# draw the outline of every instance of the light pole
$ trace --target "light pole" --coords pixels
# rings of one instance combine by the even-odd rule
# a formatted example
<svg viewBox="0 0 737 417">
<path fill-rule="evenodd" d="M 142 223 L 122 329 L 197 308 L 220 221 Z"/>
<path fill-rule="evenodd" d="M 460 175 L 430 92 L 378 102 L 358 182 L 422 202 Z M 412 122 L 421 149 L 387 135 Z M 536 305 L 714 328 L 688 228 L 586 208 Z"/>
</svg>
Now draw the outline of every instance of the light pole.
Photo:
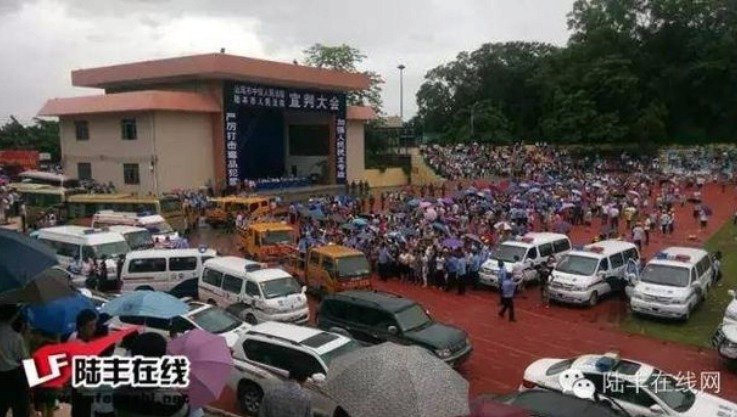
<svg viewBox="0 0 737 417">
<path fill-rule="evenodd" d="M 399 69 L 400 73 L 400 121 L 403 126 L 403 72 L 406 67 L 402 64 L 399 64 L 397 68 Z"/>
</svg>

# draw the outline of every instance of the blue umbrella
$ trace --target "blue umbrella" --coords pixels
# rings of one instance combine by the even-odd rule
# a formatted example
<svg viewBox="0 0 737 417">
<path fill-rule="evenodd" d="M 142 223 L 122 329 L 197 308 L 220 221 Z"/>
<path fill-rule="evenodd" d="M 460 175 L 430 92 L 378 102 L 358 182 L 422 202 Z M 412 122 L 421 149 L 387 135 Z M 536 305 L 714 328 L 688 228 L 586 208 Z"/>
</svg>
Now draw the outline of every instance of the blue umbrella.
<svg viewBox="0 0 737 417">
<path fill-rule="evenodd" d="M 412 199 L 407 202 L 407 206 L 412 207 L 418 207 L 421 201 L 420 199 L 415 198 L 413 199 Z"/>
<path fill-rule="evenodd" d="M 319 208 L 320 207 L 309 210 L 309 215 L 316 220 L 321 221 L 319 220 L 323 220 L 326 218 L 325 215 L 322 210 Z"/>
<path fill-rule="evenodd" d="M 351 222 L 352 225 L 359 228 L 364 227 L 368 225 L 368 220 L 367 220 L 363 218 L 354 218 Z"/>
<path fill-rule="evenodd" d="M 75 331 L 77 315 L 83 310 L 88 309 L 94 310 L 96 308 L 89 299 L 80 294 L 75 294 L 74 296 L 62 298 L 44 304 L 28 306 L 24 308 L 24 312 L 32 328 L 52 334 L 58 334 L 64 336 L 68 335 Z"/>
<path fill-rule="evenodd" d="M 39 241 L 13 231 L 5 229 L 0 229 L 0 276 L 0 293 L 25 286 L 32 278 L 58 263 L 55 252 L 48 246 Z"/>
<path fill-rule="evenodd" d="M 135 291 L 130 293 L 124 294 L 106 303 L 100 311 L 106 313 L 112 316 L 140 316 L 167 319 L 187 313 L 189 310 L 186 303 L 166 293 L 154 291 Z"/>
</svg>

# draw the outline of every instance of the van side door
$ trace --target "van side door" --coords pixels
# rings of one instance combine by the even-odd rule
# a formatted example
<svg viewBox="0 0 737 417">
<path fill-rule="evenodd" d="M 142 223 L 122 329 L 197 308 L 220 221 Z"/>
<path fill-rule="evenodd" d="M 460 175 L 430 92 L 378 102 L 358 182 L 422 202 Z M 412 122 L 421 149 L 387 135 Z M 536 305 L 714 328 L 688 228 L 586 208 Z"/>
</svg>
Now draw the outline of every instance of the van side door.
<svg viewBox="0 0 737 417">
<path fill-rule="evenodd" d="M 222 296 L 225 307 L 226 306 L 239 302 L 243 291 L 244 283 L 243 278 L 227 274 L 225 274 L 223 278 L 222 285 Z"/>
<path fill-rule="evenodd" d="M 156 290 L 168 291 L 167 285 L 168 281 L 166 276 L 167 260 L 163 257 L 159 258 L 134 258 L 126 263 L 127 269 L 121 273 L 121 279 L 123 282 L 123 288 L 127 290 L 134 290 L 138 287 L 143 286 L 148 286 Z"/>
<path fill-rule="evenodd" d="M 616 277 L 622 277 L 624 272 L 624 268 L 625 264 L 623 254 L 621 253 L 615 253 L 609 257 L 611 267 L 609 272 L 607 276 Z"/>
<path fill-rule="evenodd" d="M 205 267 L 204 269 L 199 282 L 198 288 L 199 298 L 204 301 L 210 302 L 211 300 L 217 302 L 222 302 L 221 297 L 221 289 L 223 277 L 223 273 L 214 269 Z"/>
<path fill-rule="evenodd" d="M 261 297 L 261 294 L 258 285 L 253 281 L 249 279 L 246 279 L 245 286 L 245 290 L 241 298 L 241 302 L 256 310 L 256 305 Z"/>
</svg>

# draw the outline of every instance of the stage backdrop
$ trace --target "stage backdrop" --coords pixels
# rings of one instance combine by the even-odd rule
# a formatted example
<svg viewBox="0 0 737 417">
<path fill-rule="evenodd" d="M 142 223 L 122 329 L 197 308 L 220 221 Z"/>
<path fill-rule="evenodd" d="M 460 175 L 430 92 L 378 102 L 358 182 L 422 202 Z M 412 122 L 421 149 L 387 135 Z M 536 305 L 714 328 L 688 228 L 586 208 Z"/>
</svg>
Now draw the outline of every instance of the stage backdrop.
<svg viewBox="0 0 737 417">
<path fill-rule="evenodd" d="M 240 180 L 278 175 L 285 170 L 284 162 L 283 117 L 284 110 L 293 110 L 331 113 L 335 116 L 336 151 L 335 156 L 336 176 L 335 182 L 339 184 L 346 183 L 346 161 L 346 94 L 337 92 L 314 91 L 236 82 L 224 82 L 224 96 L 226 155 L 226 172 L 229 185 L 236 185 Z"/>
</svg>

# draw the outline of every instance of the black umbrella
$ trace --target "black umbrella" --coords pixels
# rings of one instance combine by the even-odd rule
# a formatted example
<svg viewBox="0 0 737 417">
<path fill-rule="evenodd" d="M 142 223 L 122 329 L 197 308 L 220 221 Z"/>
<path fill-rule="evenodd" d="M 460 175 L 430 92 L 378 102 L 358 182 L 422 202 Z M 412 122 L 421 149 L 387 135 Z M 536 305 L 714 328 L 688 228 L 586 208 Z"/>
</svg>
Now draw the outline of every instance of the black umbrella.
<svg viewBox="0 0 737 417">
<path fill-rule="evenodd" d="M 30 280 L 42 272 L 58 263 L 55 252 L 50 248 L 39 241 L 16 232 L 4 229 L 0 229 L 0 276 L 0 293 L 25 286 Z"/>
<path fill-rule="evenodd" d="M 10 290 L 0 295 L 0 304 L 15 304 L 19 303 L 36 304 L 44 304 L 57 299 L 74 296 L 78 292 L 71 286 L 68 274 L 63 270 L 56 268 L 51 268 L 42 272 L 31 280 L 25 287 Z"/>
</svg>

